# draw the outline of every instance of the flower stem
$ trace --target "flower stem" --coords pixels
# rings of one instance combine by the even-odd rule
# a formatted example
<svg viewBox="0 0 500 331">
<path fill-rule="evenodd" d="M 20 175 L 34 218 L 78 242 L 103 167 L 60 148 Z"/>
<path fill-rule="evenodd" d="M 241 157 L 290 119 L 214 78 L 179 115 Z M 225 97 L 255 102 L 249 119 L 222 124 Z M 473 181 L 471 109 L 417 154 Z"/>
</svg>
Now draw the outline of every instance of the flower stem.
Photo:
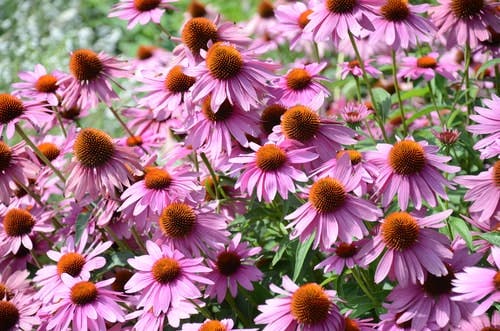
<svg viewBox="0 0 500 331">
<path fill-rule="evenodd" d="M 134 137 L 134 135 L 130 129 L 128 127 L 125 122 L 121 118 L 118 113 L 112 106 L 108 106 L 108 107 L 114 116 L 118 121 L 122 127 L 127 133 L 130 137 Z M 149 154 L 148 152 L 145 148 L 140 145 L 137 146 L 142 149 L 145 154 Z"/>
<path fill-rule="evenodd" d="M 51 162 L 30 139 L 23 130 L 18 124 L 15 124 L 15 129 L 16 131 L 27 144 L 32 148 L 35 153 L 46 165 L 50 167 L 59 178 L 65 183 L 66 179 L 62 174 Z"/>
<path fill-rule="evenodd" d="M 359 80 L 359 78 L 358 76 L 354 76 L 354 77 L 356 84 L 356 88 L 358 100 L 361 104 L 362 103 L 362 99 L 361 88 Z"/>
<path fill-rule="evenodd" d="M 321 60 L 319 53 L 319 50 L 318 45 L 314 40 L 313 42 L 313 57 L 315 61 L 315 62 L 319 63 Z"/>
<path fill-rule="evenodd" d="M 67 133 L 64 127 L 64 125 L 62 119 L 62 118 L 59 112 L 56 108 L 57 107 L 52 107 L 57 119 L 63 133 L 64 137 L 67 137 Z"/>
<path fill-rule="evenodd" d="M 367 76 L 363 59 L 362 59 L 354 37 L 350 31 L 348 31 L 349 37 L 358 62 L 362 70 L 363 75 L 363 79 L 367 88 L 372 104 L 374 111 L 375 119 L 381 130 L 383 137 L 386 142 L 389 142 L 382 120 L 378 107 L 376 104 L 372 89 Z"/>
<path fill-rule="evenodd" d="M 132 226 L 131 229 L 132 234 L 137 244 L 143 251 L 147 251 L 147 250 L 144 244 L 141 239 L 139 234 L 136 229 L 135 226 Z"/>
<path fill-rule="evenodd" d="M 392 60 L 392 65 L 393 77 L 394 85 L 396 92 L 397 96 L 402 120 L 403 130 L 403 135 L 406 137 L 408 133 L 408 127 L 406 122 L 406 118 L 402 99 L 397 74 L 396 53 L 392 48 L 391 52 Z"/>
<path fill-rule="evenodd" d="M 470 104 L 469 97 L 469 89 L 470 85 L 469 70 L 471 62 L 471 51 L 470 47 L 468 43 L 466 43 L 465 48 L 464 54 L 465 58 L 464 80 L 465 84 L 465 101 L 466 103 L 468 116 L 467 117 L 467 125 L 469 122 L 469 118 L 472 113 L 472 104 Z"/>
<path fill-rule="evenodd" d="M 160 29 L 168 38 L 169 39 L 173 38 L 172 37 L 172 36 L 168 30 L 159 23 L 156 25 L 158 25 Z"/>
<path fill-rule="evenodd" d="M 228 199 L 227 195 L 225 193 L 221 187 L 220 187 L 218 178 L 209 161 L 205 153 L 203 151 L 200 155 L 204 163 L 208 169 L 211 176 L 214 182 L 216 198 L 218 201 L 218 193 L 219 193 L 224 197 L 222 198 Z"/>
<path fill-rule="evenodd" d="M 245 327 L 250 327 L 252 323 L 250 321 L 247 317 L 239 308 L 236 303 L 234 299 L 229 292 L 226 296 L 226 301 L 228 302 L 232 309 L 236 314 L 237 316 L 242 322 Z"/>
<path fill-rule="evenodd" d="M 370 292 L 366 286 L 363 280 L 359 274 L 356 268 L 352 268 L 351 271 L 354 278 L 362 290 L 365 294 L 372 302 L 374 306 L 374 307 L 378 307 L 378 305 L 379 305 L 377 301 Z"/>
<path fill-rule="evenodd" d="M 199 312 L 207 319 L 212 320 L 212 317 L 208 310 L 207 310 L 203 307 L 197 304 L 195 300 L 191 299 L 189 299 L 190 302 L 195 305 Z"/>
<path fill-rule="evenodd" d="M 427 84 L 431 98 L 433 104 L 438 116 L 440 120 L 441 126 L 444 127 L 445 125 L 445 123 L 443 119 L 441 113 L 440 115 L 439 109 L 437 105 L 436 99 L 434 94 L 433 91 L 432 85 L 430 81 L 428 81 Z"/>
</svg>

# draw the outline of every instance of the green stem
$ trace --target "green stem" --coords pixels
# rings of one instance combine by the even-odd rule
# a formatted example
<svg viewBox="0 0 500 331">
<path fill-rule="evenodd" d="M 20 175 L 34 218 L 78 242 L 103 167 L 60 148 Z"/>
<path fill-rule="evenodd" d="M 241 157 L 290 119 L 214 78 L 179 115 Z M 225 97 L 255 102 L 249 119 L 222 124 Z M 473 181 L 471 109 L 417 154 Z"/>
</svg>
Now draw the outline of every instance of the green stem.
<svg viewBox="0 0 500 331">
<path fill-rule="evenodd" d="M 62 174 L 51 162 L 30 139 L 23 130 L 18 124 L 15 124 L 15 129 L 16 131 L 21 137 L 32 149 L 35 153 L 46 165 L 50 167 L 59 178 L 65 183 L 66 179 Z"/>
<path fill-rule="evenodd" d="M 319 53 L 319 49 L 317 44 L 314 40 L 313 43 L 313 57 L 316 62 L 319 63 L 321 60 Z"/>
<path fill-rule="evenodd" d="M 160 29 L 168 38 L 169 39 L 173 38 L 172 37 L 171 33 L 164 27 L 159 23 L 156 25 L 158 25 Z"/>
<path fill-rule="evenodd" d="M 406 122 L 406 118 L 402 99 L 398 80 L 397 73 L 396 53 L 392 48 L 391 52 L 392 60 L 392 68 L 394 84 L 398 100 L 401 115 L 403 128 L 403 133 L 404 137 L 406 137 L 408 133 L 408 127 Z"/>
<path fill-rule="evenodd" d="M 114 116 L 118 121 L 122 127 L 127 133 L 131 138 L 135 137 L 133 133 L 128 127 L 125 122 L 121 118 L 118 113 L 112 106 L 108 106 L 108 107 Z M 138 147 L 142 149 L 145 154 L 149 154 L 148 152 L 143 146 L 139 145 Z"/>
<path fill-rule="evenodd" d="M 430 81 L 428 81 L 427 84 L 431 98 L 433 104 L 438 116 L 440 120 L 441 126 L 443 127 L 445 126 L 445 122 L 444 121 L 437 105 L 437 102 L 434 94 L 433 91 L 432 85 Z"/>
<path fill-rule="evenodd" d="M 374 306 L 374 307 L 378 307 L 378 305 L 379 305 L 377 301 L 372 295 L 364 283 L 362 278 L 361 277 L 358 273 L 356 269 L 354 268 L 355 269 L 351 269 L 352 274 L 358 284 L 367 297 L 371 300 Z"/>
<path fill-rule="evenodd" d="M 24 185 L 21 181 L 16 181 L 16 185 L 23 189 L 26 193 L 34 199 L 40 206 L 44 206 L 44 204 L 41 200 L 40 196 L 34 192 L 29 188 L 29 183 L 28 186 Z"/>
<path fill-rule="evenodd" d="M 56 108 L 57 107 L 52 107 L 57 119 L 63 133 L 64 137 L 67 137 L 67 133 L 64 127 L 64 125 L 62 119 L 62 118 L 59 112 Z"/>
<path fill-rule="evenodd" d="M 40 262 L 38 260 L 33 250 L 30 250 L 30 254 L 32 257 L 35 263 L 35 264 L 38 268 L 42 268 L 42 266 Z"/>
<path fill-rule="evenodd" d="M 361 104 L 362 102 L 362 98 L 360 82 L 359 81 L 359 77 L 355 76 L 354 77 L 356 84 L 356 88 L 358 100 Z"/>
<path fill-rule="evenodd" d="M 206 319 L 211 320 L 213 319 L 209 311 L 197 304 L 195 300 L 191 299 L 189 299 L 190 302 L 195 305 L 198 310 Z"/>
<path fill-rule="evenodd" d="M 381 130 L 384 140 L 388 143 L 389 141 L 383 124 L 381 115 L 375 100 L 368 78 L 365 68 L 364 62 L 361 56 L 359 51 L 354 37 L 350 31 L 348 31 L 350 40 L 353 47 L 354 53 L 355 51 L 356 58 L 359 63 L 362 70 L 363 75 L 363 79 L 367 88 L 373 106 L 375 119 Z"/>
<path fill-rule="evenodd" d="M 228 302 L 232 309 L 236 314 L 237 316 L 242 322 L 245 327 L 250 327 L 252 324 L 250 320 L 248 319 L 246 315 L 242 313 L 242 312 L 237 305 L 234 299 L 229 292 L 226 296 L 226 301 Z"/>
<path fill-rule="evenodd" d="M 225 199 L 229 198 L 227 196 L 221 187 L 220 187 L 218 178 L 209 161 L 205 153 L 203 151 L 200 155 L 202 159 L 203 162 L 209 171 L 210 174 L 214 182 L 216 198 L 218 201 L 219 192 Z"/>
<path fill-rule="evenodd" d="M 139 234 L 136 229 L 135 226 L 132 226 L 131 229 L 132 234 L 134 238 L 134 239 L 138 245 L 143 251 L 147 251 L 147 250 L 144 244 L 141 239 Z"/>
<path fill-rule="evenodd" d="M 469 118 L 472 113 L 472 105 L 469 100 L 469 89 L 470 85 L 469 70 L 471 62 L 471 51 L 470 47 L 468 43 L 466 43 L 465 48 L 464 57 L 465 55 L 465 70 L 464 74 L 465 90 L 466 88 L 465 95 L 465 100 L 467 107 L 467 114 L 468 112 L 467 120 L 466 120 L 468 125 L 469 123 Z"/>
</svg>

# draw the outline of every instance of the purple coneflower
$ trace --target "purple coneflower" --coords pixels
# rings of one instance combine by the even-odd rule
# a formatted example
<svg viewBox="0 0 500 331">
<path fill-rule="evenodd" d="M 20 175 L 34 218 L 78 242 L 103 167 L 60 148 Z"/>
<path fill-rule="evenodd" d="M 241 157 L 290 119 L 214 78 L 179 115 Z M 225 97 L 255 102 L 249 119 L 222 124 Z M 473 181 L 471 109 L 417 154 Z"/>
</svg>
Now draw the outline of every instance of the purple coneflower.
<svg viewBox="0 0 500 331">
<path fill-rule="evenodd" d="M 105 288 L 114 282 L 113 278 L 96 283 L 78 278 L 74 278 L 64 272 L 61 276 L 63 282 L 55 294 L 56 302 L 41 309 L 41 313 L 49 315 L 49 322 L 47 326 L 47 330 L 63 331 L 71 329 L 80 331 L 95 330 L 106 330 L 106 321 L 111 322 L 124 322 L 124 316 L 123 308 L 117 303 L 121 301 L 117 293 Z"/>
<path fill-rule="evenodd" d="M 297 45 L 305 40 L 312 40 L 312 36 L 310 34 L 304 32 L 304 29 L 309 22 L 310 21 L 309 16 L 313 11 L 310 7 L 312 6 L 312 1 L 308 1 L 307 5 L 301 2 L 296 2 L 278 6 L 274 12 L 277 20 L 278 20 L 278 28 L 281 34 L 289 40 L 291 49 L 294 50 L 297 46 Z"/>
<path fill-rule="evenodd" d="M 363 71 L 358 60 L 353 60 L 348 62 L 343 62 L 341 65 L 341 78 L 346 79 L 349 74 L 353 75 L 355 77 L 363 77 Z M 372 59 L 366 59 L 364 63 L 365 72 L 369 75 L 375 78 L 379 77 L 382 72 L 371 65 Z"/>
<path fill-rule="evenodd" d="M 144 25 L 152 21 L 155 23 L 160 24 L 160 20 L 166 9 L 171 10 L 176 9 L 168 3 L 176 2 L 179 0 L 120 0 L 120 2 L 114 5 L 111 11 L 108 15 L 108 17 L 116 17 L 128 21 L 127 29 L 133 29 L 137 24 Z"/>
<path fill-rule="evenodd" d="M 30 284 L 30 280 L 28 280 L 29 275 L 29 271 L 25 270 L 18 270 L 11 273 L 7 268 L 3 270 L 3 274 L 0 274 L 0 300 L 11 300 L 16 294 L 20 293 L 23 295 L 29 296 L 33 294 L 33 289 Z"/>
<path fill-rule="evenodd" d="M 286 75 L 280 78 L 277 84 L 281 91 L 280 103 L 289 107 L 301 104 L 305 104 L 316 98 L 323 100 L 330 94 L 327 88 L 319 83 L 322 81 L 328 81 L 326 77 L 319 75 L 320 72 L 326 67 L 327 63 L 323 62 L 324 63 L 315 63 L 296 65 L 286 73 Z"/>
<path fill-rule="evenodd" d="M 148 254 L 132 258 L 127 261 L 137 271 L 124 286 L 127 293 L 134 293 L 139 292 L 140 299 L 137 306 L 142 307 L 147 311 L 152 309 L 155 314 L 163 312 L 167 312 L 171 305 L 183 299 L 194 299 L 202 297 L 197 285 L 198 283 L 205 284 L 212 284 L 212 281 L 200 275 L 200 273 L 205 273 L 211 270 L 202 264 L 203 258 L 187 258 L 180 252 L 165 245 L 159 246 L 151 241 L 147 241 L 146 246 Z"/>
<path fill-rule="evenodd" d="M 166 312 L 155 312 L 152 310 L 138 309 L 126 316 L 127 320 L 138 318 L 133 330 L 163 331 L 165 322 L 166 320 L 169 326 L 175 328 L 179 327 L 181 319 L 186 319 L 193 315 L 199 314 L 197 307 L 203 307 L 204 303 L 198 300 L 180 300 L 180 301 L 173 303 Z M 115 330 L 110 329 L 107 331 L 123 331 L 123 328 L 119 328 Z"/>
<path fill-rule="evenodd" d="M 363 264 L 367 266 L 385 252 L 377 267 L 374 278 L 375 283 L 379 283 L 388 276 L 392 279 L 397 279 L 400 284 L 416 284 L 417 280 L 421 283 L 425 282 L 426 271 L 437 276 L 443 276 L 448 273 L 443 259 L 452 257 L 448 238 L 434 229 L 445 226 L 444 220 L 453 212 L 449 210 L 422 218 L 403 212 L 394 212 L 386 216 L 381 225 L 378 233 L 361 248 L 359 255 L 363 260 Z"/>
<path fill-rule="evenodd" d="M 490 37 L 489 27 L 494 30 L 500 32 L 500 22 L 497 11 L 498 2 L 494 2 L 490 3 L 483 0 L 439 0 L 440 5 L 430 8 L 430 12 L 433 20 L 438 29 L 438 33 L 444 35 L 448 49 L 456 45 L 461 46 L 468 44 L 471 48 L 475 48 L 479 42 L 488 40 Z"/>
<path fill-rule="evenodd" d="M 120 190 L 125 186 L 129 185 L 132 173 L 138 171 L 141 167 L 136 156 L 129 147 L 120 146 L 115 144 L 110 136 L 104 132 L 93 128 L 85 128 L 79 132 L 74 142 L 73 148 L 75 156 L 73 161 L 69 166 L 69 175 L 66 185 L 66 194 L 73 193 L 76 199 L 81 200 L 87 192 L 91 198 L 95 198 L 101 194 L 112 197 L 116 196 L 116 188 Z"/>
<path fill-rule="evenodd" d="M 57 289 L 64 284 L 60 276 L 65 272 L 73 277 L 79 277 L 83 279 L 90 279 L 90 271 L 102 268 L 106 263 L 106 259 L 98 255 L 105 252 L 113 243 L 109 241 L 101 243 L 99 239 L 92 242 L 90 246 L 86 248 L 89 233 L 85 230 L 82 235 L 77 246 L 73 237 L 68 238 L 65 245 L 58 251 L 51 250 L 47 252 L 47 256 L 58 264 L 54 265 L 47 265 L 37 271 L 33 280 L 41 288 L 35 296 L 45 303 L 51 302 Z"/>
<path fill-rule="evenodd" d="M 210 106 L 213 112 L 217 112 L 227 98 L 231 104 L 240 106 L 244 111 L 249 111 L 252 106 L 257 106 L 260 101 L 260 96 L 269 89 L 269 82 L 275 78 L 272 72 L 280 67 L 270 62 L 265 62 L 255 59 L 253 53 L 249 51 L 241 51 L 231 44 L 223 42 L 215 42 L 204 55 L 205 61 L 195 67 L 186 69 L 185 74 L 198 78 L 193 87 L 192 94 L 194 102 L 200 102 L 211 94 L 211 99 Z"/>
<path fill-rule="evenodd" d="M 398 74 L 398 78 L 407 78 L 414 80 L 423 77 L 425 81 L 429 81 L 433 79 L 437 73 L 451 81 L 455 79 L 458 66 L 454 64 L 442 60 L 438 60 L 439 55 L 437 52 L 433 52 L 426 55 L 419 57 L 408 56 L 403 58 L 401 61 L 400 68 Z"/>
<path fill-rule="evenodd" d="M 347 124 L 359 126 L 367 117 L 373 113 L 373 110 L 364 103 L 360 103 L 350 102 L 340 109 L 340 115 Z"/>
<path fill-rule="evenodd" d="M 477 302 L 483 299 L 486 299 L 474 310 L 473 314 L 476 316 L 483 314 L 496 302 L 500 302 L 500 247 L 492 247 L 492 255 L 497 269 L 474 267 L 465 267 L 462 272 L 456 274 L 455 278 L 452 282 L 453 288 L 453 292 L 461 294 L 454 297 L 451 300 L 470 302 Z"/>
<path fill-rule="evenodd" d="M 209 261 L 209 265 L 213 270 L 206 277 L 213 281 L 213 285 L 208 285 L 205 293 L 212 298 L 217 297 L 217 302 L 222 303 L 225 299 L 228 288 L 232 297 L 237 297 L 238 284 L 249 291 L 253 291 L 253 287 L 252 282 L 259 281 L 263 279 L 263 273 L 255 266 L 255 262 L 250 260 L 249 258 L 260 253 L 261 249 L 260 247 L 249 248 L 247 242 L 240 243 L 241 239 L 241 233 L 238 233 L 230 242 L 228 247 L 218 251 L 214 255 L 214 259 Z"/>
<path fill-rule="evenodd" d="M 332 290 L 326 290 L 316 283 L 309 283 L 298 287 L 289 277 L 285 275 L 282 283 L 283 289 L 273 284 L 270 285 L 270 289 L 281 296 L 277 298 L 268 299 L 264 305 L 259 305 L 258 308 L 262 313 L 255 318 L 255 324 L 267 324 L 262 331 L 287 330 L 305 330 L 312 331 L 335 330 L 344 330 L 345 326 L 345 322 L 344 317 L 340 314 L 339 309 L 333 302 L 336 296 L 336 292 Z"/>
<path fill-rule="evenodd" d="M 440 156 L 436 154 L 440 147 L 430 145 L 425 141 L 415 142 L 411 137 L 404 140 L 400 140 L 393 145 L 387 144 L 377 144 L 377 152 L 367 152 L 367 158 L 380 168 L 380 175 L 375 182 L 376 194 L 383 194 L 382 204 L 384 208 L 389 205 L 397 193 L 399 206 L 403 211 L 407 209 L 409 201 L 412 201 L 416 209 L 421 209 L 422 205 L 422 200 L 428 202 L 431 207 L 436 207 L 436 196 L 448 200 L 444 187 L 453 188 L 452 183 L 446 180 L 438 170 L 444 171 L 450 173 L 458 172 L 461 168 L 444 164 L 452 157 Z"/>
<path fill-rule="evenodd" d="M 359 198 L 348 193 L 359 185 L 360 173 L 353 173 L 352 168 L 349 163 L 349 157 L 344 155 L 330 177 L 319 178 L 306 191 L 308 195 L 308 201 L 292 213 L 286 216 L 285 220 L 293 220 L 286 228 L 295 228 L 291 235 L 291 239 L 299 237 L 302 242 L 315 232 L 314 248 L 320 247 L 324 250 L 329 248 L 340 238 L 343 242 L 351 243 L 354 237 L 360 239 L 369 234 L 363 220 L 374 222 L 383 214 L 373 203 Z"/>
<path fill-rule="evenodd" d="M 101 52 L 98 54 L 91 50 L 87 49 L 80 49 L 72 52 L 69 63 L 69 67 L 71 74 L 66 76 L 58 81 L 57 83 L 65 86 L 62 95 L 62 105 L 67 108 L 76 107 L 83 109 L 87 109 L 96 107 L 100 100 L 110 106 L 112 98 L 117 100 L 118 96 L 113 90 L 110 82 L 115 77 L 128 77 L 129 73 L 125 66 L 125 63 Z"/>
<path fill-rule="evenodd" d="M 35 326 L 40 324 L 40 320 L 36 315 L 39 309 L 40 305 L 29 296 L 26 296 L 22 294 L 17 294 L 7 300 L 4 298 L 0 298 L 0 325 L 2 331 L 30 331 L 36 329 Z"/>
<path fill-rule="evenodd" d="M 500 139 L 500 97 L 493 94 L 491 99 L 481 99 L 485 106 L 486 107 L 475 107 L 476 114 L 471 115 L 469 118 L 478 123 L 467 127 L 468 131 L 475 134 L 482 134 L 488 136 L 480 140 L 474 145 L 474 149 L 479 150 L 490 146 Z"/>
<path fill-rule="evenodd" d="M 19 73 L 18 76 L 23 82 L 11 84 L 14 89 L 13 95 L 20 96 L 42 102 L 44 101 L 53 106 L 57 106 L 59 103 L 58 94 L 60 94 L 60 87 L 57 82 L 64 77 L 64 74 L 58 71 L 54 71 L 48 74 L 44 66 L 40 64 L 36 64 L 33 72 L 28 71 Z"/>
<path fill-rule="evenodd" d="M 336 243 L 333 247 L 326 250 L 324 252 L 328 257 L 322 261 L 322 262 L 315 266 L 315 270 L 323 268 L 325 273 L 331 272 L 335 272 L 337 275 L 341 275 L 346 267 L 350 269 L 356 266 L 361 265 L 361 258 L 358 254 L 360 247 L 367 241 L 364 239 L 358 241 L 354 241 L 350 243 L 340 242 Z"/>
<path fill-rule="evenodd" d="M 223 319 L 221 320 L 206 320 L 202 323 L 190 323 L 182 325 L 182 331 L 212 331 L 210 330 L 219 331 L 256 331 L 259 329 L 234 329 L 234 322 L 230 319 Z"/>
<path fill-rule="evenodd" d="M 243 170 L 243 173 L 239 176 L 235 185 L 236 189 L 241 188 L 242 191 L 247 191 L 250 196 L 255 190 L 259 201 L 263 200 L 270 203 L 275 197 L 277 192 L 284 199 L 288 199 L 288 192 L 296 192 L 296 186 L 294 181 L 305 182 L 309 179 L 304 172 L 298 169 L 300 164 L 307 164 L 319 156 L 311 151 L 312 148 L 299 148 L 292 143 L 284 141 L 278 144 L 270 143 L 260 146 L 250 142 L 250 147 L 255 152 L 248 154 L 244 154 L 234 158 L 230 159 L 230 162 L 242 164 L 242 166 L 234 170 Z"/>
</svg>

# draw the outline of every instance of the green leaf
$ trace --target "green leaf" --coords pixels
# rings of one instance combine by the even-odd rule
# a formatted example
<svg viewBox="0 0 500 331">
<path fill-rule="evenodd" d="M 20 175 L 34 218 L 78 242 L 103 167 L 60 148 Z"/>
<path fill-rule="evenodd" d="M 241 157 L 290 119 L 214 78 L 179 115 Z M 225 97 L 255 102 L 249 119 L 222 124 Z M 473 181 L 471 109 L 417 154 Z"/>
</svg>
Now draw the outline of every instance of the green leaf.
<svg viewBox="0 0 500 331">
<path fill-rule="evenodd" d="M 466 242 L 469 249 L 473 250 L 472 236 L 469 228 L 465 221 L 459 218 L 455 217 L 451 216 L 453 217 L 449 217 L 448 222 L 449 220 L 452 230 L 452 231 L 457 232 Z"/>
<path fill-rule="evenodd" d="M 410 99 L 414 97 L 421 97 L 426 95 L 430 92 L 429 91 L 428 87 L 424 87 L 420 88 L 414 88 L 410 90 L 401 92 L 401 97 L 403 101 L 406 100 Z M 394 103 L 398 102 L 397 95 L 393 95 L 391 99 L 392 103 Z"/>
<path fill-rule="evenodd" d="M 431 113 L 436 110 L 436 106 L 435 108 L 433 105 L 429 105 L 427 106 L 422 108 L 418 111 L 413 114 L 406 122 L 409 123 L 411 123 L 415 120 L 421 117 L 425 116 L 430 113 Z M 437 109 L 441 110 L 444 109 L 448 109 L 451 107 L 447 106 L 440 106 L 438 105 Z"/>
<path fill-rule="evenodd" d="M 84 230 L 86 229 L 90 216 L 89 214 L 83 214 L 83 213 L 79 215 L 76 222 L 75 239 L 76 244 L 78 244 L 80 240 Z"/>
<path fill-rule="evenodd" d="M 494 231 L 496 232 L 492 232 L 481 234 L 480 237 L 486 240 L 495 246 L 500 246 L 500 232 L 498 231 Z"/>
<path fill-rule="evenodd" d="M 273 258 L 271 265 L 274 266 L 280 261 L 288 246 L 290 242 L 291 241 L 287 238 L 286 238 L 280 242 L 279 246 L 280 246 L 278 250 Z"/>
<path fill-rule="evenodd" d="M 385 90 L 381 88 L 374 88 L 372 91 L 375 105 L 378 111 L 381 112 L 383 120 L 385 118 L 386 118 L 389 111 L 391 107 L 392 102 L 391 101 L 391 95 Z"/>
<path fill-rule="evenodd" d="M 299 277 L 302 271 L 303 266 L 307 256 L 310 251 L 314 238 L 314 235 L 312 235 L 304 242 L 299 242 L 296 252 L 295 266 L 293 276 L 293 281 L 296 281 Z"/>
<path fill-rule="evenodd" d="M 476 79 L 480 77 L 484 71 L 490 67 L 493 67 L 499 64 L 500 64 L 500 58 L 495 58 L 486 62 L 482 65 L 481 66 L 476 73 Z"/>
</svg>

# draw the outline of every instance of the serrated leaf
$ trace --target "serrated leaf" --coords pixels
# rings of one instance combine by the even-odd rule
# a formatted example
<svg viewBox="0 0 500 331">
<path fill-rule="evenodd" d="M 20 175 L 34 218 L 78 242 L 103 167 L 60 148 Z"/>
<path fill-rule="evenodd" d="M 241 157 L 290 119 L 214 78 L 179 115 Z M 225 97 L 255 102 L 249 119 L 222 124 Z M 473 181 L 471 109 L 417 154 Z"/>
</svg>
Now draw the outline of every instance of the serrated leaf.
<svg viewBox="0 0 500 331">
<path fill-rule="evenodd" d="M 312 235 L 304 242 L 299 242 L 298 247 L 297 245 L 295 264 L 293 276 L 293 281 L 296 281 L 299 277 L 301 273 L 304 263 L 312 245 L 314 239 L 314 235 Z"/>
<path fill-rule="evenodd" d="M 500 246 L 500 232 L 496 231 L 495 232 L 491 232 L 482 234 L 479 236 L 495 246 Z"/>
<path fill-rule="evenodd" d="M 456 231 L 465 241 L 466 242 L 469 249 L 473 250 L 472 236 L 469 228 L 465 221 L 459 218 L 455 217 L 449 217 L 448 222 L 450 222 L 450 225 L 453 231 Z"/>
</svg>

